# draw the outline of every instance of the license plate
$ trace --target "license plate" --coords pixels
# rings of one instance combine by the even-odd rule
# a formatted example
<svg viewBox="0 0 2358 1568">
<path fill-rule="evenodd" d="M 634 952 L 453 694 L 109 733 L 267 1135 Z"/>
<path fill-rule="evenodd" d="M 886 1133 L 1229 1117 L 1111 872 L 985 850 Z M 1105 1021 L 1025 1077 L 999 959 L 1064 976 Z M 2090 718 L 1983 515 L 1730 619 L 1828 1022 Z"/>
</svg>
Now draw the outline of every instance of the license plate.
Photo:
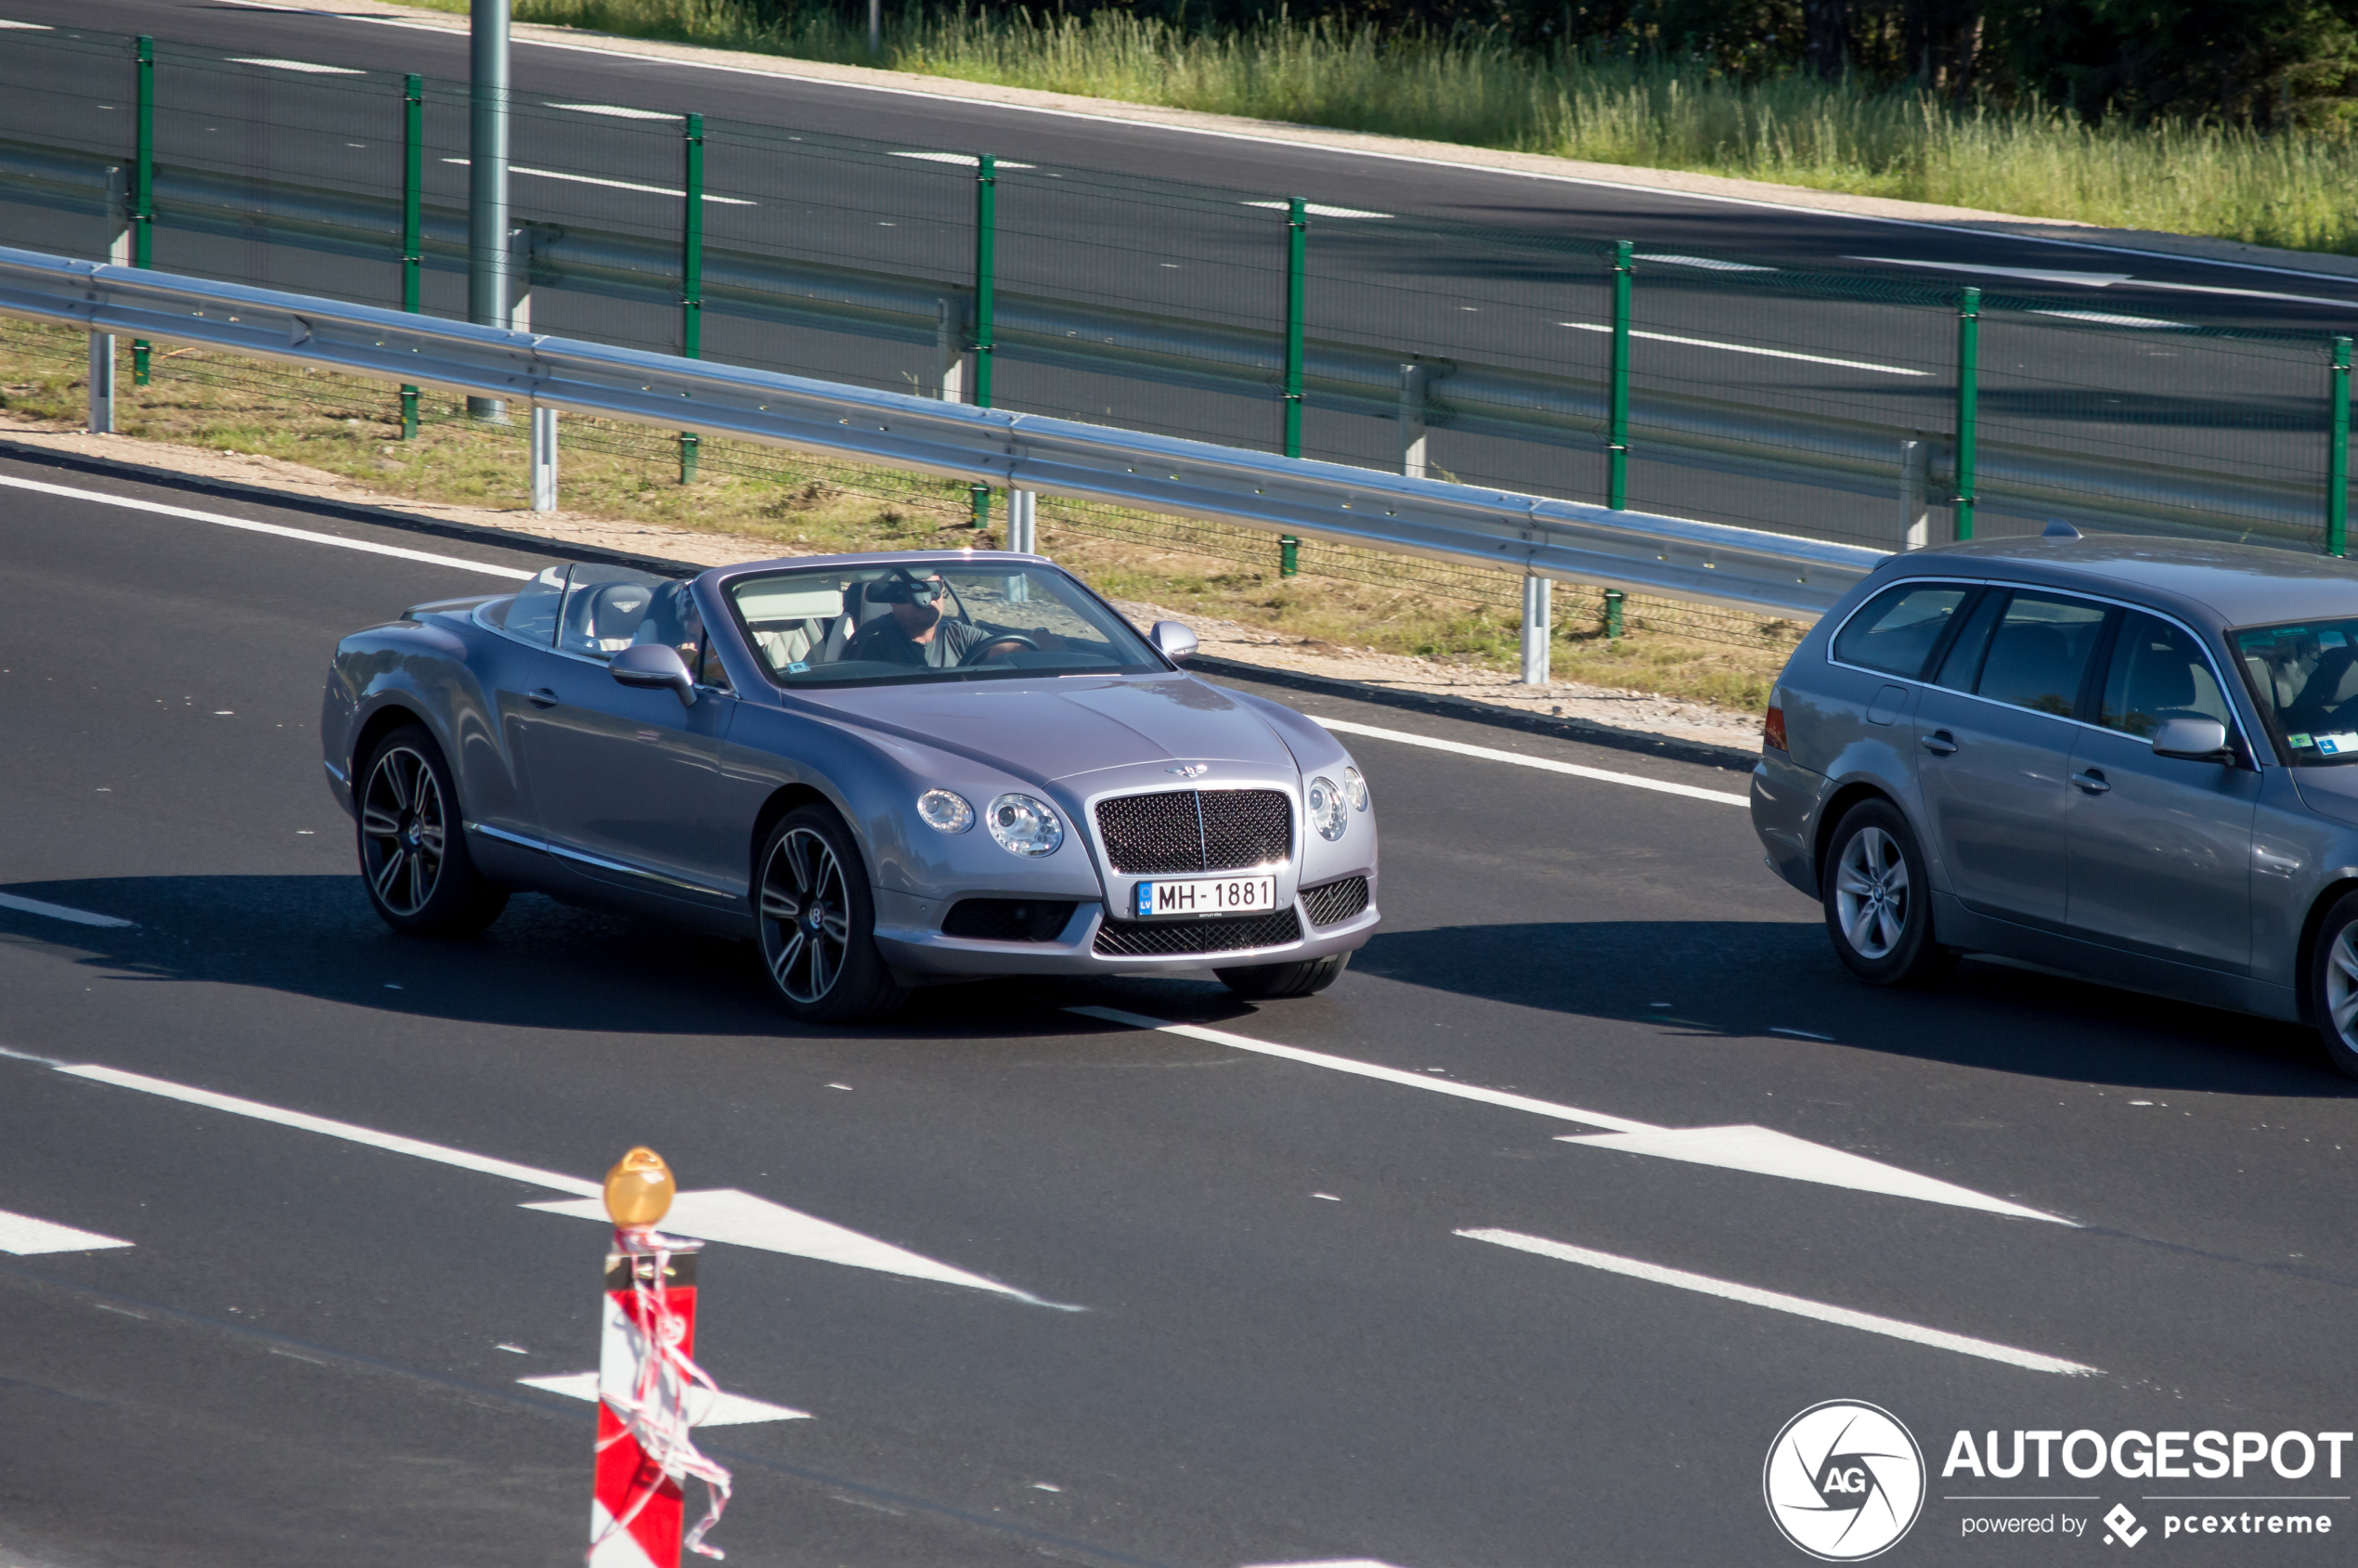
<svg viewBox="0 0 2358 1568">
<path fill-rule="evenodd" d="M 1274 875 L 1180 881 L 1141 881 L 1135 885 L 1134 913 L 1137 918 L 1177 917 L 1268 912 L 1274 908 L 1276 880 Z"/>
</svg>

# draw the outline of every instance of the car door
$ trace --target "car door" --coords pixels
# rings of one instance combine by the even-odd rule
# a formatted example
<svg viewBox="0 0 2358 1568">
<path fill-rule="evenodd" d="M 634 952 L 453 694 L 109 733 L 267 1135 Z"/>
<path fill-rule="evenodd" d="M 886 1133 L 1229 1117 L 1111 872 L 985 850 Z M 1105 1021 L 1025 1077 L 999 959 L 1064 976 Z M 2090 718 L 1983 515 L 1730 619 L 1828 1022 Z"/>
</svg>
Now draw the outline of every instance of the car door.
<svg viewBox="0 0 2358 1568">
<path fill-rule="evenodd" d="M 2081 728 L 2073 755 L 2068 811 L 2068 924 L 2075 934 L 2125 951 L 2240 973 L 2248 967 L 2253 831 L 2261 775 L 2242 764 L 2157 757 L 2149 737 L 2163 719 L 2181 717 L 2216 718 L 2235 735 L 2236 720 L 2213 663 L 2192 630 L 2145 611 L 2125 610 L 2112 643 L 2094 728 Z"/>
<path fill-rule="evenodd" d="M 2018 589 L 1986 599 L 1943 664 L 1937 685 L 1924 691 L 1917 706 L 1918 777 L 1932 833 L 1953 894 L 1977 913 L 2059 929 L 2066 919 L 2066 780 L 2078 729 L 2074 720 L 2108 613 L 2101 603 L 2043 590 Z"/>
<path fill-rule="evenodd" d="M 520 749 L 541 837 L 585 875 L 638 891 L 679 896 L 727 896 L 731 889 L 715 886 L 709 868 L 718 862 L 719 746 L 732 715 L 734 697 L 707 688 L 686 708 L 670 691 L 632 689 L 614 681 L 607 661 L 631 642 L 688 634 L 691 654 L 697 645 L 689 628 L 655 626 L 684 599 L 684 585 L 621 568 L 576 566 L 553 648 L 532 654 L 536 666 L 525 682 Z"/>
</svg>

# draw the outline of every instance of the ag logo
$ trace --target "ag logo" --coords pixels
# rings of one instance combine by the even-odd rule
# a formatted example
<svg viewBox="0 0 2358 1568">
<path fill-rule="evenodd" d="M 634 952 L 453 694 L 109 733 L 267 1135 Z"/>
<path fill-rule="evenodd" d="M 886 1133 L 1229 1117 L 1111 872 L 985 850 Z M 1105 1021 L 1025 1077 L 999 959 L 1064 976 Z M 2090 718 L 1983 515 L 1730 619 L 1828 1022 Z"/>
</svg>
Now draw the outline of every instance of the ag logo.
<svg viewBox="0 0 2358 1568">
<path fill-rule="evenodd" d="M 1924 1496 L 1925 1468 L 1915 1440 L 1897 1419 L 1875 1406 L 1854 1401 L 1828 1401 L 1793 1417 L 1773 1441 L 1764 1469 L 1764 1493 L 1770 1516 L 1786 1538 L 1804 1552 L 1821 1561 L 1848 1562 L 1872 1558 L 1902 1538 L 1917 1519 Z"/>
</svg>

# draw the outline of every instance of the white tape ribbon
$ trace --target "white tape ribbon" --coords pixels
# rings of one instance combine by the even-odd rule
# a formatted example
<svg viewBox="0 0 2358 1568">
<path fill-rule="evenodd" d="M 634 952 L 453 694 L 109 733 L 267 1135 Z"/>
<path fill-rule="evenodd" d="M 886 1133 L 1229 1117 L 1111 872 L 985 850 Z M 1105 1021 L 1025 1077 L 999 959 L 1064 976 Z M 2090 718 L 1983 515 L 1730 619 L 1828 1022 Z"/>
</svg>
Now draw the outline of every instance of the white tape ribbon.
<svg viewBox="0 0 2358 1568">
<path fill-rule="evenodd" d="M 667 1280 L 673 1253 L 696 1250 L 701 1244 L 658 1234 L 650 1228 L 616 1231 L 616 1249 L 632 1260 L 632 1307 L 622 1315 L 635 1367 L 631 1390 L 626 1394 L 602 1389 L 602 1399 L 625 1430 L 600 1445 L 600 1452 L 627 1436 L 638 1445 L 644 1460 L 631 1496 L 590 1547 L 591 1559 L 607 1537 L 628 1527 L 657 1492 L 651 1471 L 681 1486 L 691 1475 L 707 1486 L 707 1509 L 702 1520 L 687 1532 L 683 1544 L 693 1552 L 719 1561 L 726 1554 L 703 1543 L 706 1533 L 719 1521 L 731 1493 L 731 1472 L 700 1451 L 693 1440 L 688 1401 L 691 1388 L 706 1392 L 700 1406 L 709 1412 L 721 1394 L 713 1380 L 681 1348 L 688 1326 L 670 1306 Z M 640 1258 L 653 1258 L 653 1271 L 635 1266 Z"/>
</svg>

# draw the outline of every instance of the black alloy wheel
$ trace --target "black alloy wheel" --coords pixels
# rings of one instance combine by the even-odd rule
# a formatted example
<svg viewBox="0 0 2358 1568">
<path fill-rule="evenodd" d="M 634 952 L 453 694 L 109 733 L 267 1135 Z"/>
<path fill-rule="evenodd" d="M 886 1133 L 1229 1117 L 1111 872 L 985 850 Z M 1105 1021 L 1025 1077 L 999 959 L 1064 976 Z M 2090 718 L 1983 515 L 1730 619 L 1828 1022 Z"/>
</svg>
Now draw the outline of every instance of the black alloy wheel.
<svg viewBox="0 0 2358 1568">
<path fill-rule="evenodd" d="M 1236 995 L 1246 1000 L 1272 1000 L 1311 995 L 1330 986 L 1346 968 L 1350 954 L 1343 952 L 1315 959 L 1266 965 L 1215 969 L 1216 978 Z"/>
<path fill-rule="evenodd" d="M 1837 823 L 1820 875 L 1826 926 L 1837 956 L 1856 978 L 1868 984 L 1889 987 L 1923 986 L 1943 978 L 1954 965 L 1958 954 L 1933 940 L 1930 880 L 1911 829 L 1895 805 L 1878 797 L 1856 804 Z"/>
<path fill-rule="evenodd" d="M 2342 1073 L 2358 1079 L 2358 891 L 2345 894 L 2327 912 L 2318 930 L 2310 965 L 2308 1003 L 2312 1018 L 2332 1064 Z"/>
<path fill-rule="evenodd" d="M 822 1024 L 851 1024 L 880 1019 L 899 1007 L 908 994 L 896 981 L 874 941 L 874 901 L 862 858 L 848 831 L 831 809 L 814 805 L 797 809 L 776 824 L 762 850 L 758 886 L 759 945 L 766 971 L 781 1005 L 800 1021 Z"/>
<path fill-rule="evenodd" d="M 467 852 L 454 785 L 436 743 L 424 728 L 410 724 L 380 740 L 363 766 L 356 799 L 359 863 L 371 904 L 387 925 L 408 935 L 464 936 L 482 930 L 503 911 L 509 892 L 482 879 Z"/>
</svg>

